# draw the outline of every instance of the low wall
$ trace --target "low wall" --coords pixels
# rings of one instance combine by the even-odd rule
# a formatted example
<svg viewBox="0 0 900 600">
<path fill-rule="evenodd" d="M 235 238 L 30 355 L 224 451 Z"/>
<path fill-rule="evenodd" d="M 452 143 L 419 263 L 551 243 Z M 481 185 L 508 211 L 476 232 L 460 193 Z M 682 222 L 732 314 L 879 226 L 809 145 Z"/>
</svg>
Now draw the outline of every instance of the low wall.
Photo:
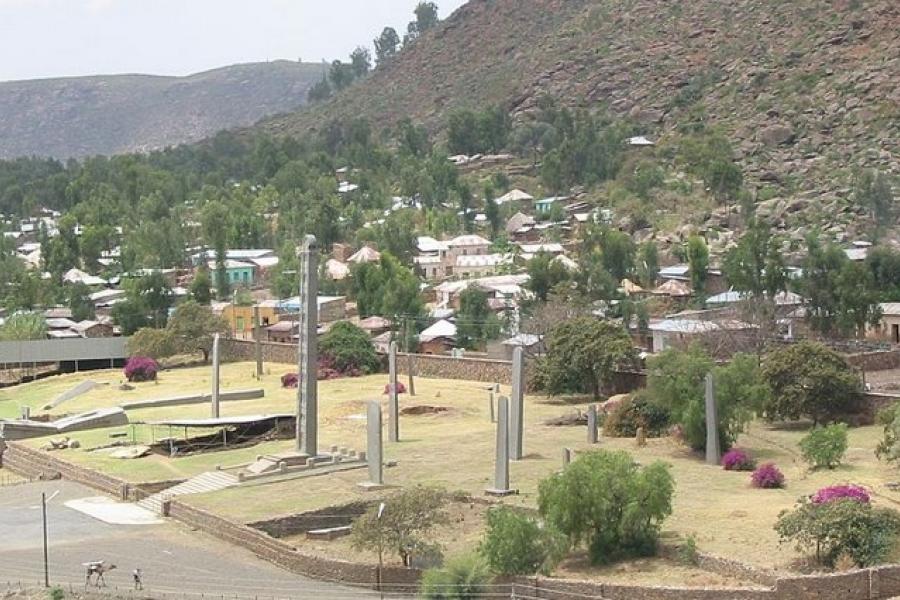
<svg viewBox="0 0 900 600">
<path fill-rule="evenodd" d="M 900 564 L 834 574 L 778 578 L 772 586 L 756 588 L 700 588 L 648 587 L 558 579 L 519 577 L 497 582 L 508 587 L 511 594 L 538 599 L 557 600 L 582 600 L 586 597 L 601 597 L 607 600 L 791 600 L 887 600 L 900 594 Z M 171 499 L 165 503 L 164 510 L 169 517 L 219 539 L 248 549 L 258 556 L 291 572 L 313 578 L 370 588 L 375 586 L 378 570 L 376 565 L 354 563 L 300 553 L 295 548 L 260 531 Z M 67 462 L 15 442 L 0 443 L 0 466 L 29 477 L 55 474 L 120 498 L 131 498 L 148 493 L 138 486 Z M 381 576 L 387 590 L 409 592 L 414 589 L 421 575 L 420 570 L 397 567 L 385 567 Z"/>
<path fill-rule="evenodd" d="M 45 452 L 29 448 L 22 444 L 14 442 L 7 442 L 5 451 L 0 454 L 0 466 L 7 468 L 21 475 L 34 479 L 55 477 L 57 474 L 64 479 L 74 481 L 108 494 L 123 499 L 129 496 L 130 485 L 126 481 L 85 468 L 56 458 Z"/>
<path fill-rule="evenodd" d="M 511 361 L 477 358 L 454 358 L 449 356 L 417 354 L 412 354 L 414 375 L 428 378 L 477 381 L 510 385 L 512 381 L 512 365 Z M 408 355 L 404 353 L 398 353 L 398 372 L 403 375 L 408 375 Z"/>
<path fill-rule="evenodd" d="M 260 557 L 294 573 L 317 579 L 374 588 L 378 575 L 377 565 L 358 564 L 299 553 L 295 548 L 262 532 L 173 500 L 167 503 L 168 516 L 196 529 L 249 550 Z M 386 590 L 407 590 L 416 584 L 422 573 L 418 570 L 399 567 L 385 567 L 382 572 L 382 580 Z"/>
<path fill-rule="evenodd" d="M 127 411 L 136 409 L 165 407 L 195 404 L 209 404 L 211 401 L 211 394 L 198 394 L 168 398 L 134 401 L 122 404 L 122 408 Z M 264 397 L 265 393 L 263 389 L 253 389 L 251 390 L 244 390 L 224 391 L 220 392 L 219 397 L 220 401 L 234 401 L 255 399 Z"/>
<path fill-rule="evenodd" d="M 849 355 L 846 356 L 848 363 L 855 367 L 868 371 L 886 370 L 900 368 L 900 349 L 896 350 L 889 350 L 869 352 Z"/>
<path fill-rule="evenodd" d="M 230 339 L 220 339 L 220 350 L 223 360 L 235 362 L 248 361 L 256 361 L 255 341 L 250 340 Z M 289 344 L 264 341 L 261 343 L 263 363 L 278 363 L 288 365 L 296 365 L 298 360 L 297 353 L 297 348 L 295 344 Z"/>
</svg>

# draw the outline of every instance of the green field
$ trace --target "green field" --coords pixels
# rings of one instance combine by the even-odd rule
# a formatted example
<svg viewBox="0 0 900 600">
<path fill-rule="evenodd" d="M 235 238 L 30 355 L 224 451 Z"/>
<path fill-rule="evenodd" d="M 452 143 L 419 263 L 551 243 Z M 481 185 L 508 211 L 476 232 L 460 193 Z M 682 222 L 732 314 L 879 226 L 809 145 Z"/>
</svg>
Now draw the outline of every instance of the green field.
<svg viewBox="0 0 900 600">
<path fill-rule="evenodd" d="M 780 510 L 792 507 L 797 498 L 828 484 L 851 482 L 867 486 L 874 492 L 877 503 L 900 504 L 900 494 L 887 489 L 884 484 L 900 479 L 895 468 L 875 460 L 874 449 L 880 437 L 880 427 L 853 428 L 845 465 L 833 471 L 809 472 L 797 453 L 797 443 L 804 431 L 777 429 L 755 422 L 738 443 L 761 461 L 775 461 L 787 476 L 786 490 L 756 490 L 749 486 L 749 473 L 734 473 L 710 466 L 669 438 L 651 439 L 645 448 L 637 448 L 633 440 L 603 438 L 597 447 L 629 450 L 641 464 L 660 459 L 670 464 L 677 483 L 674 513 L 665 523 L 668 537 L 695 535 L 700 550 L 770 568 L 786 569 L 797 556 L 790 547 L 779 546 L 772 527 Z M 401 396 L 401 407 L 430 406 L 447 408 L 445 413 L 401 417 L 401 444 L 386 444 L 385 458 L 398 464 L 385 470 L 386 482 L 393 485 L 434 484 L 480 496 L 492 484 L 495 426 L 490 423 L 487 396 L 483 383 L 418 379 L 416 397 Z M 212 494 L 182 497 L 185 502 L 246 522 L 333 505 L 368 496 L 357 485 L 366 479 L 366 470 L 355 470 L 324 476 L 277 482 L 253 482 Z M 544 422 L 586 406 L 535 396 L 527 397 L 525 428 L 525 460 L 511 464 L 511 484 L 521 493 L 504 501 L 534 507 L 538 481 L 560 468 L 562 448 L 587 451 L 585 427 L 550 427 Z M 291 449 L 292 441 L 269 442 L 250 448 L 172 459 L 156 455 L 128 462 L 85 450 L 108 443 L 112 431 L 131 430 L 127 427 L 71 434 L 84 448 L 57 452 L 59 457 L 137 482 L 187 477 L 216 467 L 248 462 L 260 454 Z M 140 384 L 134 391 L 118 392 L 119 372 L 102 372 L 58 377 L 0 392 L 0 407 L 15 402 L 37 406 L 87 378 L 113 383 L 57 408 L 59 414 L 141 398 L 162 397 L 209 389 L 208 368 L 195 368 L 161 373 L 159 383 Z M 382 397 L 386 375 L 320 382 L 320 445 L 324 449 L 333 444 L 361 450 L 365 448 L 365 401 Z M 223 403 L 223 416 L 293 411 L 295 390 L 280 390 L 279 377 L 291 367 L 276 367 L 258 383 L 252 377 L 252 363 L 224 365 L 222 390 L 252 388 L 261 384 L 266 390 L 266 399 Z M 133 411 L 132 421 L 208 416 L 208 406 L 198 405 Z M 135 426 L 135 434 L 142 439 L 149 437 L 149 427 Z M 43 440 L 30 440 L 29 445 L 40 446 Z"/>
</svg>

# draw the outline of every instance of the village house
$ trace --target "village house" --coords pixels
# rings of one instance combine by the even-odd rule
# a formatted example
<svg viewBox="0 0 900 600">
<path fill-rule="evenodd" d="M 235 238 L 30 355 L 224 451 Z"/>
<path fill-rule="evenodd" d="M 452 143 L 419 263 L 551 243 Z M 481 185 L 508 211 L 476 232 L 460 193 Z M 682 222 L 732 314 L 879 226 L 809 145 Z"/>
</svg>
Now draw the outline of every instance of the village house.
<svg viewBox="0 0 900 600">
<path fill-rule="evenodd" d="M 231 259 L 227 259 L 224 264 L 227 281 L 232 286 L 252 287 L 254 283 L 254 275 L 256 267 L 253 263 Z M 209 261 L 208 266 L 214 286 L 218 284 L 218 273 L 215 261 Z"/>
<path fill-rule="evenodd" d="M 879 305 L 882 314 L 879 324 L 868 331 L 868 337 L 889 342 L 892 344 L 900 344 L 900 302 L 893 302 L 891 303 L 883 303 Z"/>
<path fill-rule="evenodd" d="M 447 353 L 456 346 L 456 342 L 457 328 L 455 324 L 445 320 L 440 320 L 424 330 L 419 335 L 418 353 L 438 355 Z"/>
</svg>

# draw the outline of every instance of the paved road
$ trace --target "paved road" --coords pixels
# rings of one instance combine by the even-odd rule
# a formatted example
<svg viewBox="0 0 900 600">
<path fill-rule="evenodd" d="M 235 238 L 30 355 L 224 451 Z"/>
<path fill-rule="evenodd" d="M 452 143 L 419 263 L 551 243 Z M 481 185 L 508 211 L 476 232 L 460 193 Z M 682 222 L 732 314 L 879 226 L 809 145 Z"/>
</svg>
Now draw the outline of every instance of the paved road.
<svg viewBox="0 0 900 600">
<path fill-rule="evenodd" d="M 131 588 L 131 573 L 136 568 L 143 569 L 146 588 L 156 597 L 193 600 L 192 594 L 205 594 L 206 600 L 236 598 L 297 598 L 346 599 L 378 596 L 374 593 L 330 583 L 312 580 L 289 573 L 235 546 L 221 542 L 172 522 L 153 525 L 111 525 L 64 506 L 65 501 L 99 495 L 94 491 L 71 482 L 54 481 L 32 483 L 0 488 L 0 592 L 9 581 L 14 586 L 19 582 L 30 587 L 43 581 L 42 538 L 40 492 L 60 492 L 48 506 L 50 570 L 51 584 L 83 586 L 84 570 L 80 563 L 96 560 L 106 560 L 119 566 L 106 577 L 109 587 Z"/>
</svg>

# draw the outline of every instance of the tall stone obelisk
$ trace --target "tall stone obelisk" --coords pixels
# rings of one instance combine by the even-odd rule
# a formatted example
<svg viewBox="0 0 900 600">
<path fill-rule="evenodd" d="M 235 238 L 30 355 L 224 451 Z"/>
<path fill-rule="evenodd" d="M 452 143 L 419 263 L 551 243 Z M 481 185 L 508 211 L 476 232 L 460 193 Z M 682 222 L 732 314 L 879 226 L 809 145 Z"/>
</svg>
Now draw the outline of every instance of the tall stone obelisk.
<svg viewBox="0 0 900 600">
<path fill-rule="evenodd" d="M 318 315 L 317 305 L 318 287 L 318 245 L 314 236 L 306 235 L 300 252 L 299 323 L 298 362 L 298 376 L 297 449 L 303 454 L 314 458 L 318 454 L 317 373 L 317 337 Z"/>
<path fill-rule="evenodd" d="M 211 401 L 211 417 L 217 419 L 220 417 L 220 409 L 219 405 L 220 401 L 219 395 L 220 389 L 220 357 L 219 353 L 220 337 L 218 333 L 213 336 L 212 353 L 212 378 Z"/>
</svg>

